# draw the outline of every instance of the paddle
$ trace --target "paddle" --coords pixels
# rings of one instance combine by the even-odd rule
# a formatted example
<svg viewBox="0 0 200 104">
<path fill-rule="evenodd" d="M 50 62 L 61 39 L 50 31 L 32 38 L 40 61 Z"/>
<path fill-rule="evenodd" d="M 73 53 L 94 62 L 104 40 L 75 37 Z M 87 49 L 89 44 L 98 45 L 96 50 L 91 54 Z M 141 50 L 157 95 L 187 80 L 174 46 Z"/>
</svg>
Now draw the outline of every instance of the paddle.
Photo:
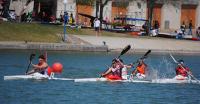
<svg viewBox="0 0 200 104">
<path fill-rule="evenodd" d="M 144 60 L 145 59 L 146 59 L 151 52 L 151 50 L 148 50 L 140 59 Z M 133 64 L 138 63 L 138 59 L 135 63 L 134 61 Z"/>
<path fill-rule="evenodd" d="M 119 56 L 117 57 L 119 58 L 123 55 L 128 51 L 130 50 L 131 46 L 129 45 L 127 45 L 121 52 Z"/>
<path fill-rule="evenodd" d="M 189 76 L 190 76 L 199 83 L 200 83 L 200 81 L 196 78 L 189 72 L 181 65 L 180 65 L 182 69 L 184 69 L 187 73 Z M 171 53 L 170 52 L 170 56 L 176 64 L 180 63 L 175 59 Z"/>
<path fill-rule="evenodd" d="M 35 54 L 31 54 L 29 58 L 29 64 L 26 70 L 26 74 L 27 73 L 31 64 L 32 60 L 35 56 Z"/>
</svg>

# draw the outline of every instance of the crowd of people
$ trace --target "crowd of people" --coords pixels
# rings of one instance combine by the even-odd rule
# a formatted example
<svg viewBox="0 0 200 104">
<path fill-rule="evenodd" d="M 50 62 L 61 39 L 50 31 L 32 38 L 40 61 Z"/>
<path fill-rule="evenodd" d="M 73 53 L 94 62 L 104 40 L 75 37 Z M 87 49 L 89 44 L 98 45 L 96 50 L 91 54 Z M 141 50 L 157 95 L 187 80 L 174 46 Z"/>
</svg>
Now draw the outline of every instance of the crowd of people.
<svg viewBox="0 0 200 104">
<path fill-rule="evenodd" d="M 185 37 L 183 36 L 188 35 L 192 36 L 193 34 L 193 27 L 194 27 L 192 23 L 192 21 L 191 19 L 188 25 L 186 25 L 184 21 L 183 21 L 182 25 L 181 25 L 179 30 L 175 31 L 177 34 L 176 38 L 180 38 L 178 39 Z M 196 31 L 197 34 L 196 34 L 198 38 L 198 34 Z M 197 30 L 198 32 L 198 27 Z"/>
</svg>

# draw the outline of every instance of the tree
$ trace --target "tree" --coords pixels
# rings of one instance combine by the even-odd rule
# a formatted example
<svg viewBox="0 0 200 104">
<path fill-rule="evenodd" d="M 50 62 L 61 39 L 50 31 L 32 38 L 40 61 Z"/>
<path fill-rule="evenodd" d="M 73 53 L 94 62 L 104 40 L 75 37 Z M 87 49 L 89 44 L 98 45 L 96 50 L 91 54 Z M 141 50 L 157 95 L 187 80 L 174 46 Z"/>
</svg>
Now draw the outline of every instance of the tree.
<svg viewBox="0 0 200 104">
<path fill-rule="evenodd" d="M 113 0 L 104 0 L 104 3 L 103 0 L 97 0 L 95 1 L 99 1 L 100 11 L 100 17 L 99 17 L 101 22 L 100 27 L 101 28 L 102 28 L 103 16 L 103 10 L 105 6 L 105 4 L 106 6 L 108 2 Z"/>
<path fill-rule="evenodd" d="M 94 5 L 92 4 L 96 3 L 96 17 L 100 19 L 101 22 L 100 27 L 102 27 L 103 17 L 103 9 L 105 6 L 105 4 L 106 6 L 108 2 L 113 0 L 95 0 L 97 1 L 93 0 L 77 0 L 75 1 L 79 4 L 86 5 Z M 99 12 L 99 17 L 98 15 Z M 99 9 L 100 7 L 100 11 Z"/>
<path fill-rule="evenodd" d="M 146 31 L 149 36 L 150 34 L 151 27 L 152 25 L 152 21 L 153 11 L 154 5 L 156 1 L 157 0 L 147 0 L 148 10 L 148 27 Z"/>
<path fill-rule="evenodd" d="M 3 8 L 3 11 L 2 9 L 3 13 L 4 14 L 2 14 L 4 18 L 9 18 L 9 10 L 10 4 L 10 0 L 3 0 L 3 6 L 2 4 Z"/>
</svg>

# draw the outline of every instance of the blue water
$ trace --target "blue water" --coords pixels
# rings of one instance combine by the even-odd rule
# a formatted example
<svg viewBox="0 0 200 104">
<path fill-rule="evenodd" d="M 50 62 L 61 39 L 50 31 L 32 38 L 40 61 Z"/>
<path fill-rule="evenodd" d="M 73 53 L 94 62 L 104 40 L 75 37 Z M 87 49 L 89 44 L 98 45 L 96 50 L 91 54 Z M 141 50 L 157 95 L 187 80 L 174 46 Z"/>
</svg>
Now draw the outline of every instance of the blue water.
<svg viewBox="0 0 200 104">
<path fill-rule="evenodd" d="M 47 81 L 25 80 L 16 80 L 4 81 L 2 76 L 9 75 L 17 75 L 24 74 L 28 63 L 29 54 L 36 51 L 18 51 L 14 51 L 0 51 L 0 94 L 0 104 L 67 104 L 180 104 L 200 104 L 200 85 L 196 84 L 156 84 L 134 83 L 122 83 L 118 82 L 113 83 L 109 82 L 79 83 L 76 83 L 72 81 L 52 81 L 54 80 Z M 57 77 L 75 78 L 79 78 L 98 77 L 107 67 L 112 59 L 118 55 L 117 53 L 88 53 L 66 52 L 48 52 L 48 62 L 50 65 L 55 62 L 60 62 L 63 64 L 64 68 L 62 75 L 58 75 Z M 161 78 L 173 78 L 175 74 L 174 69 L 175 65 L 170 58 L 168 54 L 151 54 L 145 62 L 149 65 L 149 71 L 153 73 L 151 76 Z M 186 65 L 190 67 L 193 73 L 196 78 L 200 79 L 200 55 L 174 55 L 177 59 L 181 58 L 185 60 Z M 121 57 L 127 64 L 135 61 L 143 54 L 127 54 Z M 37 62 L 37 58 L 34 58 L 33 64 Z M 40 51 L 37 51 L 37 55 L 44 52 Z"/>
</svg>

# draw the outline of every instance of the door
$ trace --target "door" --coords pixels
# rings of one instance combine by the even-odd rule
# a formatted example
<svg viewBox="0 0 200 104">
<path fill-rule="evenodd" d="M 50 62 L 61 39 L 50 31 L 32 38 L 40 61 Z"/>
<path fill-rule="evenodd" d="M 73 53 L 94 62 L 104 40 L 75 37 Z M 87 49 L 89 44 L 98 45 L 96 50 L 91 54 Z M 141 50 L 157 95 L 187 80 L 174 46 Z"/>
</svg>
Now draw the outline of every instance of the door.
<svg viewBox="0 0 200 104">
<path fill-rule="evenodd" d="M 181 22 L 180 20 L 181 24 L 185 23 L 186 27 L 187 29 L 191 20 L 192 21 L 192 25 L 194 29 L 195 28 L 196 16 L 196 6 L 192 5 L 183 5 L 181 11 Z"/>
</svg>

